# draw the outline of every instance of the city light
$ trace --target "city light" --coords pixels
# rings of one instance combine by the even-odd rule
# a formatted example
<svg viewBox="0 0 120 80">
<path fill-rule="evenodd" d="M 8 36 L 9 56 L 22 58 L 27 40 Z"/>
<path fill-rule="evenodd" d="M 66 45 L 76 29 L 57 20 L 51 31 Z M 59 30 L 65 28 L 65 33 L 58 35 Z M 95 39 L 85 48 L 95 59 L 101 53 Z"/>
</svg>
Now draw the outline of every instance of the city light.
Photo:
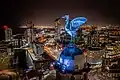
<svg viewBox="0 0 120 80">
<path fill-rule="evenodd" d="M 3 27 L 5 30 L 8 29 L 8 26 L 4 25 Z"/>
</svg>

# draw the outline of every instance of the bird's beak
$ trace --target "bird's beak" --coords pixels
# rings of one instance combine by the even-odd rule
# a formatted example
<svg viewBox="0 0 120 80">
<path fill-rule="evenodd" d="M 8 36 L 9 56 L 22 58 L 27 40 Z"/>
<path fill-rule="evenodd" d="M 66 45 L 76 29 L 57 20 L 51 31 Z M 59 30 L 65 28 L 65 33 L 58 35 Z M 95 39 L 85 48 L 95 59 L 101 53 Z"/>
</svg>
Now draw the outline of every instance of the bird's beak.
<svg viewBox="0 0 120 80">
<path fill-rule="evenodd" d="M 63 18 L 65 18 L 65 16 L 60 17 Z"/>
<path fill-rule="evenodd" d="M 69 18 L 69 15 L 65 15 L 60 18 Z"/>
</svg>

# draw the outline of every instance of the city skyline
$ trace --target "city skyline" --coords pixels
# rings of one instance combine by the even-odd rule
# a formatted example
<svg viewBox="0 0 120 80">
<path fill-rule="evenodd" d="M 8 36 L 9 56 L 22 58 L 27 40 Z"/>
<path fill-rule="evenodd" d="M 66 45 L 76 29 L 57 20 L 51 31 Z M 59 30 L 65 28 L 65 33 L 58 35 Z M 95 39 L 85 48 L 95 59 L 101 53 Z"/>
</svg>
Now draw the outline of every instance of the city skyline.
<svg viewBox="0 0 120 80">
<path fill-rule="evenodd" d="M 111 1 L 103 0 L 105 1 L 99 0 L 76 0 L 72 1 L 68 0 L 58 0 L 60 1 L 52 0 L 32 0 L 5 0 L 0 2 L 0 8 L 1 12 L 0 17 L 0 32 L 2 31 L 3 33 L 3 28 L 2 30 L 3 25 L 6 25 L 13 29 L 13 31 L 19 31 L 19 28 L 17 28 L 21 25 L 25 25 L 28 20 L 33 22 L 36 25 L 53 25 L 56 18 L 66 14 L 68 14 L 72 17 L 83 16 L 87 18 L 88 19 L 87 24 L 119 24 L 120 22 L 120 15 L 119 17 L 120 12 L 119 7 L 120 7 L 117 1 Z"/>
</svg>

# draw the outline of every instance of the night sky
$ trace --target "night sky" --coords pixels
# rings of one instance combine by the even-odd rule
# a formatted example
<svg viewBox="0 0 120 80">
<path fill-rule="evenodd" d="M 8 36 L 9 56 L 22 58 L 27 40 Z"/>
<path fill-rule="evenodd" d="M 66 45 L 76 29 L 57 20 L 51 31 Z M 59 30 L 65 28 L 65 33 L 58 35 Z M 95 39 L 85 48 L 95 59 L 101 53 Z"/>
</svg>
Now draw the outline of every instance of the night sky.
<svg viewBox="0 0 120 80">
<path fill-rule="evenodd" d="M 15 30 L 13 31 L 19 31 L 18 28 L 19 25 L 24 25 L 27 20 L 33 21 L 32 22 L 36 25 L 52 25 L 55 18 L 61 16 L 65 14 L 69 14 L 73 17 L 81 16 L 85 16 L 88 20 L 87 24 L 116 24 L 120 23 L 120 6 L 118 0 L 1 0 L 0 3 L 0 31 L 2 36 L 3 34 L 3 29 L 1 28 L 3 25 L 7 25 Z"/>
</svg>

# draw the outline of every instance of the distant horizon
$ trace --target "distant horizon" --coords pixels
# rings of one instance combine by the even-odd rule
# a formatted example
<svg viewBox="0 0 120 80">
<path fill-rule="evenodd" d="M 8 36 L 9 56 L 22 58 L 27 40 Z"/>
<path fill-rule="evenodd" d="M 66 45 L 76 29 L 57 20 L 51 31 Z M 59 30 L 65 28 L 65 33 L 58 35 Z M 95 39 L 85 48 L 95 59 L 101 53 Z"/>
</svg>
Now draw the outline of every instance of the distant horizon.
<svg viewBox="0 0 120 80">
<path fill-rule="evenodd" d="M 87 24 L 91 25 L 92 24 L 118 24 L 119 26 L 120 22 L 120 6 L 118 1 L 104 0 L 68 0 L 58 0 L 60 1 L 52 0 L 11 0 L 2 0 L 0 5 L 1 5 L 0 23 L 0 32 L 1 36 L 3 34 L 2 25 L 7 25 L 11 28 L 12 28 L 14 33 L 16 33 L 22 31 L 24 31 L 17 28 L 21 25 L 25 25 L 28 20 L 32 21 L 35 25 L 53 25 L 54 27 L 54 20 L 58 17 L 62 16 L 66 14 L 69 14 L 72 18 L 75 17 L 82 16 L 87 18 L 88 19 Z"/>
<path fill-rule="evenodd" d="M 49 25 L 53 25 L 54 24 L 54 20 L 58 17 L 63 16 L 64 11 L 63 13 L 63 11 L 57 11 L 57 14 L 54 10 L 54 12 L 50 11 L 50 12 L 46 10 L 42 11 L 44 12 L 38 11 L 34 11 L 33 9 L 34 14 L 31 16 L 24 16 L 26 14 L 26 15 L 29 13 L 24 13 L 24 14 L 22 17 L 21 15 L 20 24 L 23 25 L 24 25 L 27 20 L 33 21 L 32 22 L 36 25 L 47 25 L 45 24 Z M 87 20 L 87 24 L 119 24 L 119 20 L 118 22 L 115 18 L 111 17 L 108 17 L 104 16 L 99 13 L 95 11 L 90 10 L 92 11 L 84 11 L 84 10 L 80 12 L 77 12 L 77 10 L 74 11 L 73 9 L 73 13 L 72 11 L 69 15 L 72 17 L 80 17 L 78 16 L 82 17 L 80 16 L 85 17 L 89 20 Z M 66 10 L 65 12 L 66 12 L 70 12 Z M 43 13 L 42 14 L 42 15 L 39 14 Z M 45 14 L 48 13 L 50 14 Z"/>
</svg>

